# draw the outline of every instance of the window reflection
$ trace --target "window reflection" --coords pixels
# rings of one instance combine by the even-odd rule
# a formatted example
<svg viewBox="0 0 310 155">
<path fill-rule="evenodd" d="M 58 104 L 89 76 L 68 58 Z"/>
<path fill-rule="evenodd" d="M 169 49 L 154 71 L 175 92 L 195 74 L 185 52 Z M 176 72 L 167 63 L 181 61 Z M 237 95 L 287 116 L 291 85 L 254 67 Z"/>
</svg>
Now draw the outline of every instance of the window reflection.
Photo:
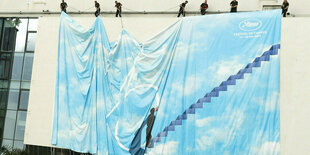
<svg viewBox="0 0 310 155">
<path fill-rule="evenodd" d="M 21 89 L 30 89 L 30 81 L 22 81 L 21 85 Z"/>
<path fill-rule="evenodd" d="M 20 99 L 19 109 L 23 110 L 27 110 L 29 97 L 29 91 L 27 90 L 21 90 Z"/>
<path fill-rule="evenodd" d="M 31 79 L 32 70 L 33 58 L 33 53 L 25 53 L 24 63 L 23 72 L 22 80 L 25 81 L 30 81 Z"/>
<path fill-rule="evenodd" d="M 26 37 L 27 31 L 28 19 L 20 19 L 20 23 L 17 27 L 18 32 L 17 33 L 16 40 L 15 51 L 18 52 L 24 52 L 25 48 Z"/>
<path fill-rule="evenodd" d="M 7 109 L 13 110 L 17 110 L 19 95 L 19 90 L 11 90 L 9 91 L 8 104 Z"/>
<path fill-rule="evenodd" d="M 25 127 L 26 119 L 26 112 L 24 111 L 19 111 L 18 113 L 16 126 L 15 135 L 15 139 L 19 140 L 23 140 L 24 138 Z"/>
<path fill-rule="evenodd" d="M 3 146 L 10 149 L 11 148 L 13 147 L 13 140 L 11 140 L 3 139 L 2 142 L 2 146 Z"/>
<path fill-rule="evenodd" d="M 12 53 L 0 53 L 0 79 L 9 79 L 10 75 L 9 77 L 10 73 L 11 65 L 12 57 Z"/>
<path fill-rule="evenodd" d="M 23 53 L 15 53 L 14 56 L 13 67 L 11 77 L 12 80 L 20 80 L 21 78 L 22 69 L 23 61 Z"/>
<path fill-rule="evenodd" d="M 6 105 L 8 96 L 8 93 L 7 89 L 0 89 L 0 109 L 6 109 Z"/>
<path fill-rule="evenodd" d="M 38 23 L 38 19 L 29 19 L 29 22 L 28 31 L 37 31 Z"/>
<path fill-rule="evenodd" d="M 20 82 L 18 81 L 11 81 L 10 85 L 10 89 L 20 89 Z"/>
<path fill-rule="evenodd" d="M 2 31 L 3 19 L 0 18 L 0 36 L 3 36 L 2 35 Z M 2 37 L 0 37 L 0 38 L 1 38 Z"/>
<path fill-rule="evenodd" d="M 9 139 L 13 139 L 14 135 L 14 131 L 16 118 L 16 111 L 8 110 L 7 109 L 5 121 L 3 138 Z"/>
<path fill-rule="evenodd" d="M 34 51 L 35 47 L 36 33 L 28 33 L 27 46 L 27 50 L 25 51 Z"/>
<path fill-rule="evenodd" d="M 5 110 L 0 110 L 0 129 L 1 133 L 0 131 L 0 137 L 3 137 L 2 132 L 4 128 L 5 112 Z"/>
<path fill-rule="evenodd" d="M 24 146 L 23 141 L 19 141 L 15 140 L 14 143 L 14 147 L 12 148 L 18 149 L 22 149 L 20 150 L 24 149 Z"/>
<path fill-rule="evenodd" d="M 4 20 L 4 24 L 2 38 L 1 50 L 4 51 L 14 51 L 15 43 L 16 38 L 17 30 L 15 26 L 19 24 L 19 20 L 17 19 L 12 18 L 8 18 Z"/>
<path fill-rule="evenodd" d="M 7 80 L 0 80 L 0 89 L 7 88 L 8 88 L 8 85 L 9 81 Z"/>
</svg>

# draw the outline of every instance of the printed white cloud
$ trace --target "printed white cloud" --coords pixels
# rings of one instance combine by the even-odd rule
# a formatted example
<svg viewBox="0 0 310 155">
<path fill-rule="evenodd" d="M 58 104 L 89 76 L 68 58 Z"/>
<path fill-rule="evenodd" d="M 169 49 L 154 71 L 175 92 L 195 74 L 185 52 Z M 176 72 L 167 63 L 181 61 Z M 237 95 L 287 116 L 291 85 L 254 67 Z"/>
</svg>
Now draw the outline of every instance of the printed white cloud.
<svg viewBox="0 0 310 155">
<path fill-rule="evenodd" d="M 260 147 L 254 148 L 252 151 L 255 153 L 253 154 L 262 155 L 280 155 L 280 143 L 278 142 L 267 142 L 263 143 Z"/>
<path fill-rule="evenodd" d="M 133 62 L 133 57 L 130 56 L 126 58 L 126 62 L 129 63 L 130 63 L 130 66 Z"/>
<path fill-rule="evenodd" d="M 85 48 L 81 42 L 80 44 L 78 44 L 75 46 L 74 46 L 77 51 L 82 52 L 84 49 L 85 51 Z"/>
<path fill-rule="evenodd" d="M 229 134 L 226 127 L 226 129 L 213 129 L 207 130 L 196 139 L 196 149 L 197 151 L 206 150 L 212 148 L 216 146 L 216 143 L 221 142 L 225 142 L 230 135 Z"/>
<path fill-rule="evenodd" d="M 80 119 L 79 119 L 76 117 L 71 117 L 69 123 L 73 126 L 70 128 L 68 128 L 66 123 L 66 127 L 61 129 L 57 131 L 58 133 L 58 137 L 57 137 L 59 141 L 64 141 L 64 143 L 66 142 L 70 143 L 70 142 L 72 139 L 80 141 L 84 141 L 83 140 L 89 130 L 89 125 L 86 123 L 81 123 Z M 60 125 L 63 127 L 64 127 L 64 125 Z M 68 121 L 64 121 L 67 122 L 68 122 Z"/>
<path fill-rule="evenodd" d="M 179 81 L 172 84 L 172 90 L 174 90 L 178 92 L 180 94 L 184 94 L 182 95 L 187 96 L 193 94 L 197 91 L 202 87 L 201 83 L 202 83 L 204 79 L 202 78 L 205 76 L 194 75 L 192 75 L 188 77 L 184 83 L 179 82 Z"/>
<path fill-rule="evenodd" d="M 139 127 L 141 126 L 139 125 L 141 125 L 144 118 L 143 116 L 138 116 L 135 114 L 131 114 L 131 117 L 127 117 L 120 119 L 119 120 L 119 124 L 121 128 L 126 129 L 127 132 L 129 129 L 134 130 L 132 131 L 128 131 L 131 132 L 132 133 L 134 131 Z"/>
<path fill-rule="evenodd" d="M 65 84 L 61 83 L 60 83 L 58 87 L 59 87 L 59 93 L 61 94 L 68 91 L 67 90 L 67 89 Z"/>
<path fill-rule="evenodd" d="M 214 147 L 214 137 L 208 136 L 201 136 L 200 138 L 196 139 L 196 150 L 206 150 L 208 148 Z"/>
<path fill-rule="evenodd" d="M 176 51 L 174 59 L 176 60 L 174 61 L 179 61 L 184 62 L 189 56 L 190 55 L 194 54 L 190 52 L 194 51 L 195 52 L 200 51 L 202 50 L 194 50 L 198 48 L 198 44 L 196 43 L 187 44 L 182 42 L 178 42 L 175 46 L 176 46 L 175 51 Z M 177 62 L 173 63 L 176 64 L 176 63 Z"/>
<path fill-rule="evenodd" d="M 275 91 L 273 92 L 272 92 L 271 96 L 270 96 L 266 99 L 265 99 L 262 97 L 253 99 L 253 102 L 258 104 L 264 107 L 266 112 L 270 112 L 276 110 L 279 105 L 279 99 L 280 95 L 279 92 Z"/>
<path fill-rule="evenodd" d="M 87 136 L 87 132 L 89 128 L 89 125 L 86 123 L 80 124 L 80 123 L 78 124 L 73 126 L 72 129 L 74 130 L 70 130 L 69 133 L 69 137 L 76 139 L 81 142 L 82 142 L 85 136 Z"/>
<path fill-rule="evenodd" d="M 234 112 L 230 113 L 232 114 L 226 117 L 232 121 L 232 128 L 234 128 L 236 130 L 240 129 L 240 128 L 243 123 L 245 118 L 245 114 L 240 110 L 234 110 Z"/>
<path fill-rule="evenodd" d="M 176 152 L 178 148 L 178 142 L 174 141 L 168 141 L 168 142 L 161 144 L 157 145 L 146 154 L 153 155 L 159 155 L 157 154 L 163 155 L 167 155 L 176 153 Z"/>
<path fill-rule="evenodd" d="M 222 123 L 226 123 L 227 124 L 225 128 L 212 127 L 211 129 L 207 127 L 205 130 L 201 129 L 202 132 L 199 132 L 198 139 L 196 139 L 197 147 L 196 145 L 196 150 L 205 150 L 208 148 L 216 147 L 215 146 L 218 142 L 225 143 L 226 146 L 230 144 L 234 139 L 237 134 L 238 130 L 241 128 L 243 121 L 244 123 L 245 116 L 243 112 L 239 110 L 236 110 L 232 112 L 227 112 L 231 115 L 224 116 L 223 115 L 219 121 Z M 205 127 L 208 125 L 202 125 L 203 123 L 208 124 L 216 118 L 213 117 L 209 117 L 196 121 L 196 126 L 201 127 Z"/>
<path fill-rule="evenodd" d="M 114 59 L 112 63 L 113 63 L 118 67 L 122 67 L 120 66 L 123 60 L 120 59 L 122 58 L 116 58 L 118 59 Z"/>
<path fill-rule="evenodd" d="M 104 151 L 99 150 L 98 151 L 97 155 L 108 155 L 109 154 L 108 150 L 102 150 Z"/>
<path fill-rule="evenodd" d="M 201 127 L 208 126 L 211 122 L 212 121 L 215 119 L 212 117 L 206 117 L 208 118 L 198 119 L 196 121 L 196 125 L 197 127 Z"/>
<path fill-rule="evenodd" d="M 265 105 L 265 110 L 268 111 L 274 111 L 279 105 L 279 99 L 280 95 L 279 92 L 273 92 L 271 97 L 266 100 Z"/>
<path fill-rule="evenodd" d="M 197 45 L 199 44 L 195 43 L 187 44 L 183 42 L 178 42 L 176 45 L 176 49 L 183 51 L 190 50 L 190 49 L 194 49 L 199 46 Z"/>
<path fill-rule="evenodd" d="M 63 130 L 58 130 L 57 133 L 57 137 L 58 141 L 66 142 L 70 142 L 71 138 L 72 137 L 68 136 L 68 134 L 69 130 L 67 129 L 61 129 Z"/>
<path fill-rule="evenodd" d="M 235 74 L 241 69 L 246 66 L 243 65 L 245 64 L 241 64 L 239 60 L 240 60 L 240 58 L 236 56 L 229 60 L 223 60 L 219 62 L 215 62 L 212 66 L 211 64 L 209 68 L 210 72 L 216 73 L 215 74 L 213 78 L 215 79 L 219 79 L 223 80 L 227 79 L 230 75 L 234 75 Z"/>
</svg>

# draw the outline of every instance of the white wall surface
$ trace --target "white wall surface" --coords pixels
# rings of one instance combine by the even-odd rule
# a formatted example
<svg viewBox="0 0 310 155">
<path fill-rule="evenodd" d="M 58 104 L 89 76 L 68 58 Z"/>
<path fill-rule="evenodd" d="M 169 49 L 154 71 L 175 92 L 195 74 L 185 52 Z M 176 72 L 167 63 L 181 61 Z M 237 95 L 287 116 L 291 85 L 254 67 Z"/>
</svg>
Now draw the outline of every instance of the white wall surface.
<svg viewBox="0 0 310 155">
<path fill-rule="evenodd" d="M 281 123 L 280 121 L 281 131 L 281 149 L 282 155 L 310 155 L 310 81 L 310 18 L 288 18 L 283 20 L 281 46 L 281 60 L 280 95 L 280 106 Z"/>
<path fill-rule="evenodd" d="M 59 11 L 59 4 L 61 0 L 0 0 L 0 12 L 42 12 L 42 10 L 48 10 L 52 12 Z M 178 11 L 178 5 L 186 0 L 132 0 L 128 1 L 122 0 L 118 0 L 123 3 L 123 11 Z M 239 2 L 238 11 L 247 11 L 262 10 L 262 5 L 267 4 L 282 4 L 283 0 L 238 0 Z M 310 15 L 310 0 L 288 0 L 290 3 L 289 13 L 290 12 L 297 15 Z M 66 0 L 69 6 L 68 11 L 93 11 L 95 10 L 93 6 L 94 4 L 93 0 Z M 231 0 L 208 0 L 209 7 L 208 11 L 228 11 L 230 8 L 229 3 L 230 5 Z M 115 11 L 114 0 L 97 0 L 101 5 L 102 11 Z M 189 2 L 186 8 L 187 11 L 199 11 L 200 4 L 205 0 L 188 0 Z"/>
<path fill-rule="evenodd" d="M 310 43 L 310 18 L 287 18 L 283 20 L 282 28 L 281 55 L 281 155 L 305 155 L 310 153 L 310 114 Z M 56 72 L 58 38 L 59 16 L 48 16 L 39 18 L 39 22 L 34 60 L 33 71 L 26 127 L 24 144 L 50 146 L 52 126 L 54 95 Z M 178 18 L 164 17 L 154 17 L 150 18 L 142 17 L 123 18 L 124 27 L 140 42 L 145 41 L 175 22 Z M 110 41 L 116 40 L 121 30 L 121 26 L 120 19 L 112 18 L 102 18 Z M 82 17 L 74 17 L 78 22 L 85 27 L 89 27 L 96 18 Z"/>
</svg>

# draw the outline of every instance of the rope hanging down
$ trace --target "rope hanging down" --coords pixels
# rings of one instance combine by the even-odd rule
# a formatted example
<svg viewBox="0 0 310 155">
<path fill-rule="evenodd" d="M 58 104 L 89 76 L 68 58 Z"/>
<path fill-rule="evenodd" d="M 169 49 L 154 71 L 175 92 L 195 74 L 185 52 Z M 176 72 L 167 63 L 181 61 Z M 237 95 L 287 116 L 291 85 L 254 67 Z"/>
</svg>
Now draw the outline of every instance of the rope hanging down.
<svg viewBox="0 0 310 155">
<path fill-rule="evenodd" d="M 124 29 L 123 24 L 122 17 L 120 18 L 121 22 L 122 29 Z"/>
</svg>

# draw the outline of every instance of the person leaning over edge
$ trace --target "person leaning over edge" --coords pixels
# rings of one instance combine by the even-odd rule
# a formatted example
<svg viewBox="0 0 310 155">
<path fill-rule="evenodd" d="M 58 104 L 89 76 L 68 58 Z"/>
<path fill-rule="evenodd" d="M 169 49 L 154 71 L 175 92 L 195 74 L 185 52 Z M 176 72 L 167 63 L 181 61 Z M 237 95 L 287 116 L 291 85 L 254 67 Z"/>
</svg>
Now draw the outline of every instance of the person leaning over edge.
<svg viewBox="0 0 310 155">
<path fill-rule="evenodd" d="M 287 0 L 284 0 L 282 6 L 281 5 L 283 17 L 287 17 L 286 16 L 289 6 L 289 2 L 288 4 Z"/>
<path fill-rule="evenodd" d="M 96 7 L 95 15 L 97 18 L 100 14 L 100 5 L 96 0 L 95 2 L 95 9 Z"/>
<path fill-rule="evenodd" d="M 205 2 L 201 4 L 200 8 L 201 12 L 201 15 L 205 15 L 206 13 L 206 11 L 208 7 L 207 0 L 205 0 Z"/>
<path fill-rule="evenodd" d="M 231 1 L 230 5 L 231 7 L 231 11 L 229 12 L 237 12 L 238 2 L 237 0 L 233 0 L 234 1 Z"/>
<path fill-rule="evenodd" d="M 122 10 L 121 12 L 122 8 L 121 10 L 122 7 L 122 4 L 119 2 L 115 1 L 115 6 L 117 9 L 116 13 L 116 17 L 118 17 L 119 14 L 119 17 L 123 17 L 121 15 Z"/>
<path fill-rule="evenodd" d="M 180 4 L 180 7 L 179 12 L 177 17 L 180 17 L 181 13 L 182 14 L 184 18 L 185 16 L 185 7 L 188 2 L 188 1 L 183 2 L 185 3 Z"/>
<path fill-rule="evenodd" d="M 66 9 L 68 6 L 66 2 L 63 1 L 65 0 L 62 0 L 62 3 L 60 5 L 61 11 L 64 11 L 66 14 Z"/>
</svg>

